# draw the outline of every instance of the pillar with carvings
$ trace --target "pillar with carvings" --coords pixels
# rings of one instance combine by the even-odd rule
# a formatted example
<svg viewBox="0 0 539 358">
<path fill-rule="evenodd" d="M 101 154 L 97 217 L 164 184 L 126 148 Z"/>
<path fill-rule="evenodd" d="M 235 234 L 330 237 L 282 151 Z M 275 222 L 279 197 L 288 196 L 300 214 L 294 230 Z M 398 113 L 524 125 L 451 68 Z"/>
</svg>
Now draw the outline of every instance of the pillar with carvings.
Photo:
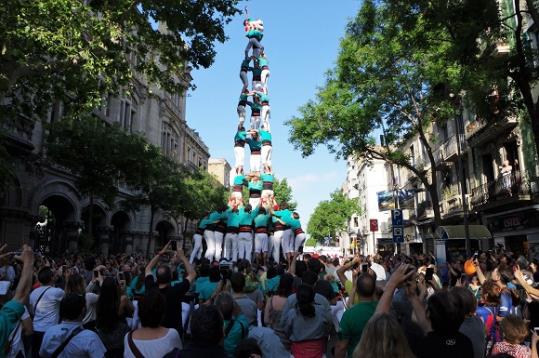
<svg viewBox="0 0 539 358">
<path fill-rule="evenodd" d="M 65 233 L 65 237 L 67 242 L 67 248 L 68 252 L 73 253 L 78 252 L 79 248 L 79 239 L 81 231 L 82 226 L 80 222 L 70 221 L 63 224 Z"/>
<path fill-rule="evenodd" d="M 134 239 L 133 238 L 134 236 L 132 232 L 128 231 L 127 232 L 123 232 L 120 237 L 122 242 L 123 252 L 127 254 L 127 255 L 131 255 L 133 252 L 133 243 Z"/>
<path fill-rule="evenodd" d="M 110 235 L 112 228 L 107 226 L 101 226 L 97 228 L 95 235 L 96 236 L 98 240 L 96 241 L 98 242 L 101 254 L 105 256 L 108 256 L 109 252 L 110 242 Z"/>
</svg>

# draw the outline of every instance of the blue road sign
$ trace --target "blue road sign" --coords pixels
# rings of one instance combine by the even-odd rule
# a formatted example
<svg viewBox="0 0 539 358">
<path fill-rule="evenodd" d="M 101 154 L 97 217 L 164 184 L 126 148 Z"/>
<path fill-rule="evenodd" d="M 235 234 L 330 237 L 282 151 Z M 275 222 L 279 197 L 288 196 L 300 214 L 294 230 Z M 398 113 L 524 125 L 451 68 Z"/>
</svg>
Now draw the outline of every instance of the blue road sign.
<svg viewBox="0 0 539 358">
<path fill-rule="evenodd" d="M 402 210 L 400 209 L 394 209 L 391 211 L 392 217 L 392 231 L 393 241 L 396 243 L 400 243 L 404 242 L 404 234 L 403 219 Z"/>
<path fill-rule="evenodd" d="M 392 225 L 395 226 L 402 226 L 403 224 L 403 217 L 402 210 L 400 209 L 393 209 L 392 212 Z"/>
</svg>

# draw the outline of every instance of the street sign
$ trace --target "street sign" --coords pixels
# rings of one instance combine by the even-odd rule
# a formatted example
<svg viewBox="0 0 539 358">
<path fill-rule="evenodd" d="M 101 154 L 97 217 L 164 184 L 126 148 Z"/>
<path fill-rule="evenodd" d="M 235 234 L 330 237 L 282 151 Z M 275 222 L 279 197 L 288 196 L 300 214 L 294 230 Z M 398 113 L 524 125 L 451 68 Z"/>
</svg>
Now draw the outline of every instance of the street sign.
<svg viewBox="0 0 539 358">
<path fill-rule="evenodd" d="M 392 213 L 392 230 L 393 242 L 397 243 L 401 243 L 404 242 L 404 234 L 403 219 L 402 210 L 400 209 L 393 209 L 391 213 Z"/>
<path fill-rule="evenodd" d="M 376 219 L 370 219 L 370 231 L 373 232 L 377 232 L 378 230 L 378 220 Z"/>
<path fill-rule="evenodd" d="M 392 232 L 393 230 L 393 241 L 396 243 L 400 243 L 404 242 L 404 230 L 402 226 L 395 227 L 394 225 Z"/>
<path fill-rule="evenodd" d="M 403 217 L 402 210 L 400 209 L 394 209 L 391 211 L 392 215 L 392 225 L 395 226 L 402 226 L 403 224 Z"/>
</svg>

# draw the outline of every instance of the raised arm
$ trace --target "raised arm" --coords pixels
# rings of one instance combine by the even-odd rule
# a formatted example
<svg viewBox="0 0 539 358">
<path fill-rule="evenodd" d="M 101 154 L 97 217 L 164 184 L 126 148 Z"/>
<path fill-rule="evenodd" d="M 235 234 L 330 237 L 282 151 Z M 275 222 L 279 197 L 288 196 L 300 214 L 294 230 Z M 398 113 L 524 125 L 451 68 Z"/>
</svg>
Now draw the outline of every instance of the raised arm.
<svg viewBox="0 0 539 358">
<path fill-rule="evenodd" d="M 345 277 L 345 272 L 349 270 L 355 265 L 360 263 L 360 259 L 357 255 L 353 260 L 349 262 L 342 265 L 342 266 L 338 268 L 336 272 L 339 279 L 342 285 L 344 286 L 347 280 L 346 275 Z"/>
<path fill-rule="evenodd" d="M 23 267 L 19 281 L 13 299 L 23 304 L 31 289 L 32 285 L 32 280 L 34 260 L 34 255 L 32 250 L 30 246 L 24 244 L 22 248 L 22 252 L 20 257 L 17 257 L 18 260 L 22 261 Z"/>
<path fill-rule="evenodd" d="M 375 313 L 389 313 L 394 293 L 397 288 L 415 274 L 417 271 L 408 269 L 413 267 L 407 264 L 401 264 L 394 272 L 391 276 L 385 287 L 383 294 L 378 303 Z M 409 270 L 409 272 L 406 271 Z"/>
<path fill-rule="evenodd" d="M 164 255 L 167 251 L 169 247 L 171 242 L 169 241 L 158 254 L 153 257 L 147 265 L 145 269 L 145 275 L 148 276 L 152 274 L 152 271 L 159 261 L 160 257 Z"/>
</svg>

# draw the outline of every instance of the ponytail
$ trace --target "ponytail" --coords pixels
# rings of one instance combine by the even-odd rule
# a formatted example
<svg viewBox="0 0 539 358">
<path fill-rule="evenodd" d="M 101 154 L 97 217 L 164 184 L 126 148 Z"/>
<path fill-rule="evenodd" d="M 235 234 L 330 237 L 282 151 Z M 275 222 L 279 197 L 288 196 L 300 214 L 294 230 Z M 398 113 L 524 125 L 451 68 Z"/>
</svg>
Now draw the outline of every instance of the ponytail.
<svg viewBox="0 0 539 358">
<path fill-rule="evenodd" d="M 307 285 L 302 284 L 298 288 L 296 295 L 297 295 L 297 306 L 300 312 L 304 317 L 308 317 L 310 318 L 315 317 L 314 296 L 314 291 L 312 287 Z"/>
</svg>

